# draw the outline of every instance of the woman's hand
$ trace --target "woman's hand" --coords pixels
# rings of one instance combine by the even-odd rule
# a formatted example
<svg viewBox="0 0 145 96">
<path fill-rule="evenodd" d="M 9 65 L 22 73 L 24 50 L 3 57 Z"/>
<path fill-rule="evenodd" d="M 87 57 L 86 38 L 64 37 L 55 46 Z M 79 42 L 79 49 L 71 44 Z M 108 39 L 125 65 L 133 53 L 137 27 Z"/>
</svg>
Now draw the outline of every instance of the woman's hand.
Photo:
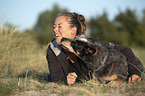
<svg viewBox="0 0 145 96">
<path fill-rule="evenodd" d="M 130 78 L 129 76 L 129 83 L 128 81 L 129 85 L 131 82 L 136 83 L 137 82 L 138 84 L 141 80 L 141 78 L 137 75 L 133 74 Z"/>
<path fill-rule="evenodd" d="M 67 81 L 68 85 L 74 84 L 76 80 L 77 76 L 78 77 L 76 73 L 74 72 L 70 73 L 67 75 Z"/>
</svg>

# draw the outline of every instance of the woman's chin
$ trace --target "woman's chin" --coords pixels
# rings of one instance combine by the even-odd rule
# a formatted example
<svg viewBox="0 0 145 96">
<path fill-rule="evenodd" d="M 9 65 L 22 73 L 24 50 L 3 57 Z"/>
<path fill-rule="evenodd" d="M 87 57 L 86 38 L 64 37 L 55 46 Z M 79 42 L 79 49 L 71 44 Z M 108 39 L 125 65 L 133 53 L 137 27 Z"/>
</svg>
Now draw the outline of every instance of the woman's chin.
<svg viewBox="0 0 145 96">
<path fill-rule="evenodd" d="M 61 41 L 62 37 L 55 37 L 56 41 L 56 42 L 59 46 L 61 43 Z"/>
</svg>

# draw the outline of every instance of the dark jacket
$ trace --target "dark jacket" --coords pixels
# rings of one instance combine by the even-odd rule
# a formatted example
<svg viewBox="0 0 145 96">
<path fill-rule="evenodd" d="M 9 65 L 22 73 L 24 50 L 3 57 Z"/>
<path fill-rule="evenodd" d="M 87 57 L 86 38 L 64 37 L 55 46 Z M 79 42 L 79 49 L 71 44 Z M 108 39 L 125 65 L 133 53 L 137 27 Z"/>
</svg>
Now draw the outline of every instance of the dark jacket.
<svg viewBox="0 0 145 96">
<path fill-rule="evenodd" d="M 75 56 L 73 57 L 77 59 L 73 61 L 75 61 L 76 62 L 71 62 L 71 61 L 68 57 L 66 53 L 62 48 L 57 48 L 60 50 L 57 50 L 53 47 L 58 47 L 60 46 L 55 46 L 55 42 L 53 46 L 52 42 L 48 47 L 47 52 L 46 58 L 48 62 L 48 65 L 50 73 L 49 77 L 51 81 L 56 82 L 66 83 L 66 77 L 68 74 L 68 73 L 72 72 L 76 72 L 77 76 L 78 76 L 77 81 L 80 81 L 80 79 L 88 79 L 90 75 L 88 71 L 89 71 L 88 68 L 83 61 L 78 58 L 78 57 Z M 54 51 L 59 51 L 57 52 Z"/>
<path fill-rule="evenodd" d="M 71 61 L 68 57 L 66 53 L 63 49 L 56 45 L 56 42 L 52 41 L 54 42 L 52 43 L 48 46 L 46 58 L 48 62 L 49 72 L 50 70 L 50 80 L 54 82 L 58 82 L 65 83 L 67 82 L 66 75 L 67 77 L 68 73 L 72 72 L 76 72 L 76 73 L 78 76 L 77 81 L 79 81 L 81 79 L 86 79 L 91 78 L 91 74 L 89 70 L 90 69 L 86 67 L 85 63 L 81 61 L 78 57 L 73 57 L 78 59 L 73 63 Z M 118 50 L 119 51 L 125 55 L 127 60 L 129 69 L 128 68 L 129 76 L 132 76 L 130 75 L 135 74 L 139 76 L 141 76 L 141 71 L 142 73 L 144 69 L 143 65 L 137 57 L 135 56 L 130 48 L 126 46 L 114 44 L 114 49 Z M 101 44 L 109 44 L 109 43 L 104 41 L 100 41 Z M 59 50 L 55 50 L 56 46 Z M 57 51 L 59 52 L 54 52 Z"/>
</svg>

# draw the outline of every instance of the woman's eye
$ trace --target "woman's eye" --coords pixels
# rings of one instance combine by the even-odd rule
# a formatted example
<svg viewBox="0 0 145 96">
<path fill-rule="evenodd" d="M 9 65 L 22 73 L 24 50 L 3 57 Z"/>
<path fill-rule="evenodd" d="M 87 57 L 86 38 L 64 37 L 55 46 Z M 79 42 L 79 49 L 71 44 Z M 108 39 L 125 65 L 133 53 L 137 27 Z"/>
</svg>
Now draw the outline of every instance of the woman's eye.
<svg viewBox="0 0 145 96">
<path fill-rule="evenodd" d="M 61 26 L 58 26 L 58 28 L 61 28 Z"/>
<path fill-rule="evenodd" d="M 55 26 L 53 26 L 53 29 L 55 29 Z"/>
</svg>

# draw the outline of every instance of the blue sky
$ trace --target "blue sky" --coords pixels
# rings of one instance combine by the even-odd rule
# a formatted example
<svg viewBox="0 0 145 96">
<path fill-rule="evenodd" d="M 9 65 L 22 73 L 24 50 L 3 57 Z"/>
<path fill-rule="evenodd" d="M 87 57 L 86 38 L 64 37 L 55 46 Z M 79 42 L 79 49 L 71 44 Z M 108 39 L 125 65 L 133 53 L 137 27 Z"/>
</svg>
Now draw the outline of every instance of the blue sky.
<svg viewBox="0 0 145 96">
<path fill-rule="evenodd" d="M 142 14 L 142 10 L 145 9 L 145 0 L 0 0 L 0 24 L 1 24 L 5 22 L 9 22 L 14 25 L 18 26 L 21 31 L 27 29 L 31 29 L 34 25 L 35 24 L 40 13 L 44 12 L 46 10 L 51 10 L 53 5 L 56 4 L 57 4 L 62 8 L 66 8 L 72 12 L 77 12 L 84 15 L 87 18 L 89 18 L 93 16 L 100 15 L 105 11 L 103 10 L 107 11 L 108 14 L 110 19 L 113 19 L 115 15 L 119 12 L 119 8 L 122 12 L 123 11 L 127 8 L 134 9 L 132 10 L 136 9 L 138 15 L 141 16 Z"/>
</svg>

